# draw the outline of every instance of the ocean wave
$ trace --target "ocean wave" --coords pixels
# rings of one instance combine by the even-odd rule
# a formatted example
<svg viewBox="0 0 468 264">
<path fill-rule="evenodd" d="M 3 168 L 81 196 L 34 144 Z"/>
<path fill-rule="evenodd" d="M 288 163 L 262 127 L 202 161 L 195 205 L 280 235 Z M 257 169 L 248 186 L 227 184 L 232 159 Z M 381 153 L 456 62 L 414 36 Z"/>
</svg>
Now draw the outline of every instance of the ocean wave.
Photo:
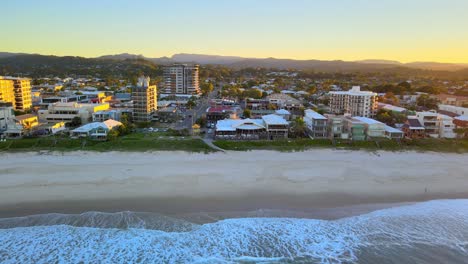
<svg viewBox="0 0 468 264">
<path fill-rule="evenodd" d="M 67 225 L 17 227 L 0 230 L 0 263 L 7 263 L 195 263 L 230 263 L 234 262 L 251 263 L 291 262 L 342 263 L 385 263 L 386 257 L 391 259 L 387 263 L 394 263 L 430 259 L 426 254 L 435 254 L 434 249 L 445 250 L 445 255 L 450 256 L 448 263 L 462 263 L 468 259 L 468 200 L 440 200 L 376 211 L 368 214 L 331 221 L 308 219 L 284 218 L 252 218 L 228 219 L 201 225 L 194 225 L 186 230 L 168 231 L 134 228 L 125 228 L 79 227 Z M 436 252 L 440 257 L 442 252 Z"/>
</svg>

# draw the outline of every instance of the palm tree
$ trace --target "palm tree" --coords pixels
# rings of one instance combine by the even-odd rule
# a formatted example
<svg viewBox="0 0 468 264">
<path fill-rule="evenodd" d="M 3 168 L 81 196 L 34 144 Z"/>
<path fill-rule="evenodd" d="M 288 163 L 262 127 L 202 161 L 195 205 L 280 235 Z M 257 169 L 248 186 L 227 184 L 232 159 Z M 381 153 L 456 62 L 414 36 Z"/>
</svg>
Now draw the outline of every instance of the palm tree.
<svg viewBox="0 0 468 264">
<path fill-rule="evenodd" d="M 306 133 L 306 126 L 304 121 L 303 118 L 299 117 L 297 117 L 293 122 L 292 130 L 293 134 L 297 137 L 304 137 Z"/>
</svg>

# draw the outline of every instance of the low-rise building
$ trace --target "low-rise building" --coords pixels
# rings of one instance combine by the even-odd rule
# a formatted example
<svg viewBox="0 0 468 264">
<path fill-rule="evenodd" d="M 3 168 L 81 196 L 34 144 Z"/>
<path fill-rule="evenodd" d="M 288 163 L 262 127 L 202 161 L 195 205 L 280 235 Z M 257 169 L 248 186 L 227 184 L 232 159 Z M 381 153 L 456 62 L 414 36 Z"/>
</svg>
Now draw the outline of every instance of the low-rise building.
<svg viewBox="0 0 468 264">
<path fill-rule="evenodd" d="M 288 137 L 289 125 L 289 124 L 283 117 L 273 114 L 269 115 L 261 116 L 266 129 L 268 135 L 268 139 L 272 140 L 273 139 L 279 139 L 283 138 L 283 139 Z"/>
<path fill-rule="evenodd" d="M 121 120 L 122 114 L 126 114 L 131 115 L 131 113 L 127 112 L 130 110 L 125 111 L 118 109 L 111 109 L 113 110 L 99 111 L 92 113 L 92 121 L 95 122 L 103 122 L 110 119 L 114 120 L 119 121 Z"/>
<path fill-rule="evenodd" d="M 267 115 L 262 117 L 262 119 L 226 119 L 218 121 L 215 128 L 215 138 L 220 139 L 249 140 L 270 139 L 285 138 L 288 136 L 289 124 L 284 118 L 276 115 Z"/>
<path fill-rule="evenodd" d="M 122 123 L 114 120 L 109 119 L 103 122 L 95 122 L 84 125 L 75 129 L 71 131 L 71 136 L 74 137 L 88 137 L 94 139 L 106 139 L 109 132 L 110 131 L 122 125 Z"/>
<path fill-rule="evenodd" d="M 343 117 L 344 123 L 343 127 L 345 132 L 346 133 L 348 134 L 348 139 L 350 139 L 356 141 L 361 141 L 366 140 L 365 123 L 362 122 L 349 116 Z"/>
<path fill-rule="evenodd" d="M 440 123 L 438 118 L 438 114 L 435 112 L 416 112 L 416 117 L 423 126 L 424 126 L 426 135 L 434 138 L 438 138 L 439 136 Z"/>
<path fill-rule="evenodd" d="M 364 123 L 365 127 L 365 132 L 368 139 L 375 138 L 385 137 L 385 124 L 376 120 L 366 117 L 354 117 L 354 119 L 358 120 Z"/>
<path fill-rule="evenodd" d="M 453 122 L 454 119 L 451 117 L 446 115 L 438 114 L 439 128 L 439 137 L 442 138 L 456 138 L 456 134 L 453 130 L 457 127 L 456 126 Z"/>
<path fill-rule="evenodd" d="M 438 100 L 443 105 L 449 105 L 461 107 L 465 105 L 468 105 L 468 96 L 461 96 L 445 94 L 440 94 L 436 96 Z"/>
<path fill-rule="evenodd" d="M 38 110 L 38 116 L 40 121 L 49 122 L 69 122 L 73 120 L 73 118 L 78 117 L 80 118 L 83 124 L 90 122 L 92 119 L 92 114 L 99 111 L 104 111 L 109 109 L 109 103 L 95 104 L 90 104 L 68 103 L 55 103 L 49 105 L 47 110 Z"/>
<path fill-rule="evenodd" d="M 339 116 L 331 114 L 325 114 L 325 116 L 328 120 L 328 137 L 331 139 L 348 139 L 349 136 L 347 132 L 344 128 L 344 123 L 343 116 Z"/>
<path fill-rule="evenodd" d="M 454 118 L 453 122 L 456 126 L 458 128 L 467 128 L 468 126 L 468 115 L 463 115 L 465 116 L 459 116 Z"/>
<path fill-rule="evenodd" d="M 390 139 L 401 139 L 405 136 L 404 135 L 403 131 L 397 129 L 387 125 L 385 125 L 385 137 L 389 138 Z"/>
<path fill-rule="evenodd" d="M 23 114 L 25 115 L 20 115 L 15 117 L 15 118 L 19 124 L 23 126 L 24 129 L 31 129 L 39 125 L 38 118 L 36 115 L 32 114 Z"/>
<path fill-rule="evenodd" d="M 425 128 L 420 122 L 418 118 L 414 116 L 409 116 L 406 121 L 402 128 L 402 130 L 404 133 L 405 137 L 414 139 L 423 138 L 425 137 Z"/>
<path fill-rule="evenodd" d="M 237 119 L 240 112 L 240 110 L 238 107 L 228 106 L 212 106 L 207 109 L 206 114 L 207 123 L 210 124 L 216 124 L 218 120 L 229 119 Z"/>
<path fill-rule="evenodd" d="M 305 110 L 304 122 L 305 122 L 308 134 L 313 138 L 327 138 L 328 136 L 328 121 L 326 117 L 310 109 L 306 109 L 308 110 Z"/>
<path fill-rule="evenodd" d="M 405 108 L 388 104 L 378 102 L 377 105 L 378 109 L 383 109 L 397 113 L 399 113 L 403 114 L 409 111 Z"/>
<path fill-rule="evenodd" d="M 452 113 L 455 115 L 453 116 L 468 115 L 468 108 L 464 107 L 461 107 L 452 105 L 448 105 L 438 104 L 439 110 L 440 110 Z"/>
</svg>

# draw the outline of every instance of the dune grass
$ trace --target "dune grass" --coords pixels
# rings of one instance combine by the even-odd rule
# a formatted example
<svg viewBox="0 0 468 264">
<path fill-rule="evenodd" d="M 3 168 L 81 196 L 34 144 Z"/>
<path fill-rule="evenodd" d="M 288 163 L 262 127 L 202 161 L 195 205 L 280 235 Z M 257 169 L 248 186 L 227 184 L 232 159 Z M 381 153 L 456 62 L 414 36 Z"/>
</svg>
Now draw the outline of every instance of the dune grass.
<svg viewBox="0 0 468 264">
<path fill-rule="evenodd" d="M 86 139 L 73 139 L 65 137 L 61 138 L 48 137 L 42 138 L 27 138 L 11 140 L 4 142 L 0 142 L 0 151 L 77 151 L 79 150 L 86 151 L 171 151 L 206 152 L 204 153 L 215 151 L 199 139 L 176 137 L 147 136 L 139 134 L 131 134 L 131 135 L 120 137 L 112 141 L 97 141 Z"/>
</svg>

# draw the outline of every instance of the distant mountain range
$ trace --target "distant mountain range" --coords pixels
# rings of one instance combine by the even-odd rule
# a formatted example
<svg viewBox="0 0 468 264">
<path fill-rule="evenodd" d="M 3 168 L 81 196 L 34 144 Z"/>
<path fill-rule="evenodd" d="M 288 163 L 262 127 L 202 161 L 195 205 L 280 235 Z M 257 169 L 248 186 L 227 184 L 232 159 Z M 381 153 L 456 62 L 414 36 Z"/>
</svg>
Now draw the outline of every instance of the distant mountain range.
<svg viewBox="0 0 468 264">
<path fill-rule="evenodd" d="M 445 63 L 431 62 L 420 62 L 402 63 L 397 61 L 387 60 L 374 60 L 347 61 L 335 60 L 331 61 L 321 60 L 301 60 L 287 59 L 265 58 L 247 58 L 235 56 L 206 55 L 200 54 L 188 54 L 184 53 L 176 54 L 170 57 L 151 58 L 136 54 L 122 53 L 123 54 L 107 55 L 102 56 L 92 59 L 105 60 L 116 60 L 118 61 L 131 59 L 143 59 L 158 64 L 166 65 L 173 63 L 197 63 L 203 65 L 211 64 L 214 65 L 221 65 L 234 68 L 261 67 L 266 68 L 287 69 L 310 70 L 329 72 L 370 71 L 389 69 L 397 67 L 438 71 L 457 71 L 468 68 L 468 64 Z M 0 52 L 0 66 L 2 58 L 9 58 L 21 55 L 21 56 L 30 55 L 39 56 L 36 54 Z"/>
</svg>

